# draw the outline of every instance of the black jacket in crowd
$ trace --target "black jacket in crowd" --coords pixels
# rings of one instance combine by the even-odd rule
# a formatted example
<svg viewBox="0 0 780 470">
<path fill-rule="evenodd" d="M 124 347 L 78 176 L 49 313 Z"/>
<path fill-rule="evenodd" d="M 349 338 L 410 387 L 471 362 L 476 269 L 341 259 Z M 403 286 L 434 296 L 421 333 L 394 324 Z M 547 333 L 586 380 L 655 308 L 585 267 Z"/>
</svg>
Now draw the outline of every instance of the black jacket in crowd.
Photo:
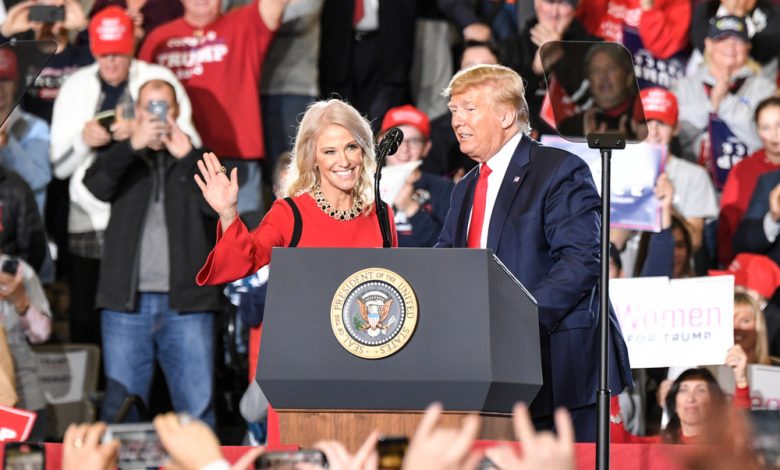
<svg viewBox="0 0 780 470">
<path fill-rule="evenodd" d="M 16 172 L 0 166 L 0 252 L 23 259 L 37 271 L 41 268 L 47 253 L 47 246 L 43 222 L 39 212 L 34 195 L 30 187 Z"/>
<path fill-rule="evenodd" d="M 146 148 L 136 153 L 127 140 L 116 143 L 98 155 L 84 176 L 84 185 L 99 199 L 112 204 L 109 222 L 105 233 L 104 248 L 96 303 L 98 307 L 131 312 L 137 309 L 137 292 L 139 273 L 141 238 L 150 200 L 155 194 L 159 183 L 155 152 Z M 222 306 L 220 287 L 196 285 L 196 275 L 215 243 L 217 215 L 205 201 L 193 178 L 202 150 L 194 149 L 179 161 L 163 150 L 165 167 L 164 196 L 170 258 L 169 307 L 180 312 L 203 311 L 219 311 Z"/>
</svg>

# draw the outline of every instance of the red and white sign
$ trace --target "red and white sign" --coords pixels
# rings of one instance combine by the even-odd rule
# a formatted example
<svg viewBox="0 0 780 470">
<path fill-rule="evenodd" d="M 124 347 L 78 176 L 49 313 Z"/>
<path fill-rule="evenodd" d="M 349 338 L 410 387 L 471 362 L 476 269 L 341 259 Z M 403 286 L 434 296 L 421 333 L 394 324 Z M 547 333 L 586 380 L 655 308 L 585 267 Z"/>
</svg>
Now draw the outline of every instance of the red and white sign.
<svg viewBox="0 0 780 470">
<path fill-rule="evenodd" d="M 733 276 L 715 276 L 672 280 L 664 277 L 651 277 L 610 280 L 610 298 L 620 324 L 627 347 L 632 368 L 642 368 L 723 364 L 728 350 L 733 344 Z"/>
<path fill-rule="evenodd" d="M 0 405 L 0 442 L 10 442 L 14 441 L 19 442 L 26 441 L 34 425 L 37 415 L 35 412 L 4 406 Z"/>
</svg>

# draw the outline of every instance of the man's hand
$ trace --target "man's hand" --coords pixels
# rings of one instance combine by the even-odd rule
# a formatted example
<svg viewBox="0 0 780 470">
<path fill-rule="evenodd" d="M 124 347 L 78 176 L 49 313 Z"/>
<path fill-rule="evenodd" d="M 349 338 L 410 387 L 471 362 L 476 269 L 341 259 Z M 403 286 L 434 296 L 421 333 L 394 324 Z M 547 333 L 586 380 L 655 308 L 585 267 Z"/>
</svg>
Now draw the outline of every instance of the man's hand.
<svg viewBox="0 0 780 470">
<path fill-rule="evenodd" d="M 404 470 L 424 469 L 429 470 L 448 470 L 475 469 L 480 461 L 481 455 L 470 453 L 471 447 L 478 434 L 480 424 L 479 417 L 475 415 L 470 415 L 464 419 L 462 429 L 445 429 L 437 426 L 439 418 L 442 413 L 442 406 L 437 402 L 428 407 L 417 429 L 404 458 L 403 465 Z"/>
<path fill-rule="evenodd" d="M 780 222 L 780 184 L 778 184 L 770 191 L 769 198 L 769 204 L 770 212 L 772 219 L 776 222 Z"/>
<path fill-rule="evenodd" d="M 258 7 L 259 13 L 263 21 L 270 30 L 273 31 L 277 30 L 281 23 L 282 17 L 285 9 L 290 0 L 258 0 Z"/>
<path fill-rule="evenodd" d="M 532 69 L 534 73 L 540 76 L 544 74 L 544 68 L 541 61 L 541 57 L 540 53 L 542 44 L 552 41 L 560 41 L 563 36 L 563 28 L 556 29 L 552 29 L 540 23 L 538 23 L 529 31 L 532 42 L 538 47 L 536 51 L 532 65 Z"/>
<path fill-rule="evenodd" d="M 376 446 L 379 435 L 378 431 L 373 431 L 367 438 L 355 454 L 351 456 L 342 443 L 335 441 L 322 441 L 315 443 L 314 447 L 320 450 L 325 454 L 328 464 L 328 468 L 332 470 L 377 470 L 379 458 L 376 450 Z M 318 467 L 313 465 L 299 465 L 297 467 L 308 470 L 312 470 Z"/>
<path fill-rule="evenodd" d="M 223 459 L 217 438 L 207 425 L 195 419 L 182 419 L 183 417 L 174 413 L 159 414 L 154 420 L 154 425 L 161 443 L 172 459 L 173 464 L 182 468 L 196 470 Z"/>
<path fill-rule="evenodd" d="M 136 125 L 134 119 L 117 119 L 111 127 L 111 133 L 113 141 L 121 141 L 130 138 L 135 130 Z M 121 115 L 118 112 L 117 115 Z"/>
<path fill-rule="evenodd" d="M 597 120 L 597 115 L 598 111 L 594 105 L 583 113 L 583 130 L 585 135 L 596 132 L 600 133 L 604 133 L 608 131 L 607 124 L 604 122 L 599 124 Z"/>
<path fill-rule="evenodd" d="M 169 117 L 168 120 L 168 127 L 171 133 L 162 135 L 162 141 L 169 153 L 179 160 L 189 154 L 193 147 L 189 138 L 178 126 L 174 120 Z"/>
<path fill-rule="evenodd" d="M 665 229 L 671 227 L 672 223 L 674 188 L 666 173 L 661 173 L 657 179 L 656 184 L 654 189 L 656 198 L 660 201 L 662 211 L 661 229 Z"/>
<path fill-rule="evenodd" d="M 420 178 L 421 174 L 420 170 L 415 170 L 407 177 L 405 183 L 398 193 L 393 204 L 398 210 L 404 212 L 407 218 L 414 216 L 420 208 L 420 204 L 413 199 L 414 191 L 414 183 Z"/>
<path fill-rule="evenodd" d="M 710 95 L 710 100 L 711 108 L 713 112 L 717 112 L 720 104 L 725 97 L 728 93 L 729 89 L 729 80 L 728 76 L 724 77 L 718 78 L 714 86 L 712 87 Z"/>
<path fill-rule="evenodd" d="M 116 467 L 118 455 L 119 441 L 114 441 L 101 445 L 100 440 L 106 428 L 105 423 L 98 422 L 93 424 L 72 424 L 68 427 L 64 436 L 62 466 L 62 470 L 109 470 Z"/>
<path fill-rule="evenodd" d="M 25 289 L 23 276 L 24 270 L 23 266 L 20 262 L 14 275 L 0 271 L 0 301 L 7 301 L 13 304 L 17 312 L 21 315 L 23 315 L 30 303 Z"/>
<path fill-rule="evenodd" d="M 133 31 L 134 37 L 136 44 L 140 42 L 145 36 L 144 19 L 143 14 L 139 11 L 135 11 L 128 8 L 127 11 L 128 16 L 131 18 L 134 27 Z"/>
<path fill-rule="evenodd" d="M 563 34 L 563 29 L 555 29 L 542 24 L 543 23 L 538 23 L 530 29 L 530 37 L 532 41 L 536 46 L 540 47 L 547 42 L 552 41 L 561 41 Z"/>
<path fill-rule="evenodd" d="M 161 150 L 163 147 L 162 137 L 168 130 L 168 125 L 164 122 L 152 117 L 145 117 L 140 119 L 140 122 L 136 122 L 130 138 L 130 144 L 133 149 L 137 151 L 147 147 L 154 150 Z"/>
<path fill-rule="evenodd" d="M 29 21 L 29 8 L 36 3 L 30 0 L 18 3 L 10 8 L 7 13 L 5 20 L 0 27 L 0 33 L 7 38 L 9 38 L 14 35 L 28 31 L 32 29 L 33 23 Z"/>
<path fill-rule="evenodd" d="M 88 24 L 88 20 L 80 3 L 78 0 L 60 0 L 58 4 L 64 7 L 65 16 L 61 26 L 66 30 L 73 31 L 80 31 L 86 28 Z"/>
<path fill-rule="evenodd" d="M 574 431 L 570 416 L 565 409 L 558 409 L 555 413 L 555 420 L 558 436 L 549 431 L 535 432 L 527 407 L 523 404 L 517 404 L 514 409 L 513 421 L 516 435 L 522 443 L 523 456 L 519 456 L 514 448 L 507 446 L 495 447 L 487 450 L 487 456 L 502 470 L 573 470 L 575 466 L 574 441 Z"/>
<path fill-rule="evenodd" d="M 666 399 L 673 383 L 673 381 L 669 379 L 664 379 L 659 385 L 656 392 L 656 399 L 658 404 L 661 409 L 666 410 Z"/>
<path fill-rule="evenodd" d="M 82 140 L 90 147 L 95 148 L 104 146 L 111 142 L 111 134 L 95 120 L 91 120 L 86 123 L 82 132 Z"/>
</svg>

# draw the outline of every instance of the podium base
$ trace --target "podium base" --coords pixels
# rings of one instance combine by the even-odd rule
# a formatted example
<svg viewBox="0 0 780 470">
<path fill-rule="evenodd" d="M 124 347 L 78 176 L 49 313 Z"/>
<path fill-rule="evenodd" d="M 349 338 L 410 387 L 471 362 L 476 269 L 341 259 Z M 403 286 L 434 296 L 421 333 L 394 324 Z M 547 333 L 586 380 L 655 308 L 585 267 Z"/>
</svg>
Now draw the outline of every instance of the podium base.
<svg viewBox="0 0 780 470">
<path fill-rule="evenodd" d="M 279 416 L 280 437 L 282 444 L 298 445 L 303 448 L 310 448 L 319 440 L 337 440 L 343 443 L 351 453 L 356 451 L 373 429 L 378 429 L 382 435 L 393 436 L 402 435 L 412 437 L 424 413 L 416 411 L 405 411 L 305 410 L 276 410 Z M 515 440 L 511 415 L 481 414 L 481 426 L 478 439 L 508 441 Z M 463 419 L 471 413 L 459 412 L 444 412 L 439 423 L 442 427 L 460 427 Z"/>
</svg>

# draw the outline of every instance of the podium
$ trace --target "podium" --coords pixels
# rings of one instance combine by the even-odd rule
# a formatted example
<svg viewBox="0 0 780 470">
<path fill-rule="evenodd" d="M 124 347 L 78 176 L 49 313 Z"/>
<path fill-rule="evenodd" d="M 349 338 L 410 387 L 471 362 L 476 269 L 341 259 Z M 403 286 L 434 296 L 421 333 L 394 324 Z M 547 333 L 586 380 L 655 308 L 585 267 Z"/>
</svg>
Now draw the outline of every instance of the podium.
<svg viewBox="0 0 780 470">
<path fill-rule="evenodd" d="M 371 430 L 378 428 L 385 435 L 412 435 L 425 408 L 432 402 L 441 401 L 446 411 L 443 423 L 454 425 L 467 414 L 478 413 L 483 416 L 481 439 L 514 439 L 511 420 L 512 407 L 520 400 L 530 404 L 542 384 L 537 305 L 530 294 L 489 250 L 408 248 L 402 249 L 366 249 L 274 248 L 266 301 L 262 340 L 256 378 L 271 405 L 279 413 L 281 443 L 308 446 L 321 439 L 338 439 L 355 450 Z M 392 354 L 371 360 L 357 355 L 378 348 L 395 329 L 400 332 L 393 341 L 385 343 Z M 391 281 L 390 290 L 403 295 L 382 294 L 382 281 Z M 405 304 L 406 320 L 396 313 Z M 402 301 L 413 294 L 417 305 Z M 383 300 L 388 313 L 381 317 L 381 305 Z M 357 339 L 345 338 L 350 329 Z"/>
</svg>

